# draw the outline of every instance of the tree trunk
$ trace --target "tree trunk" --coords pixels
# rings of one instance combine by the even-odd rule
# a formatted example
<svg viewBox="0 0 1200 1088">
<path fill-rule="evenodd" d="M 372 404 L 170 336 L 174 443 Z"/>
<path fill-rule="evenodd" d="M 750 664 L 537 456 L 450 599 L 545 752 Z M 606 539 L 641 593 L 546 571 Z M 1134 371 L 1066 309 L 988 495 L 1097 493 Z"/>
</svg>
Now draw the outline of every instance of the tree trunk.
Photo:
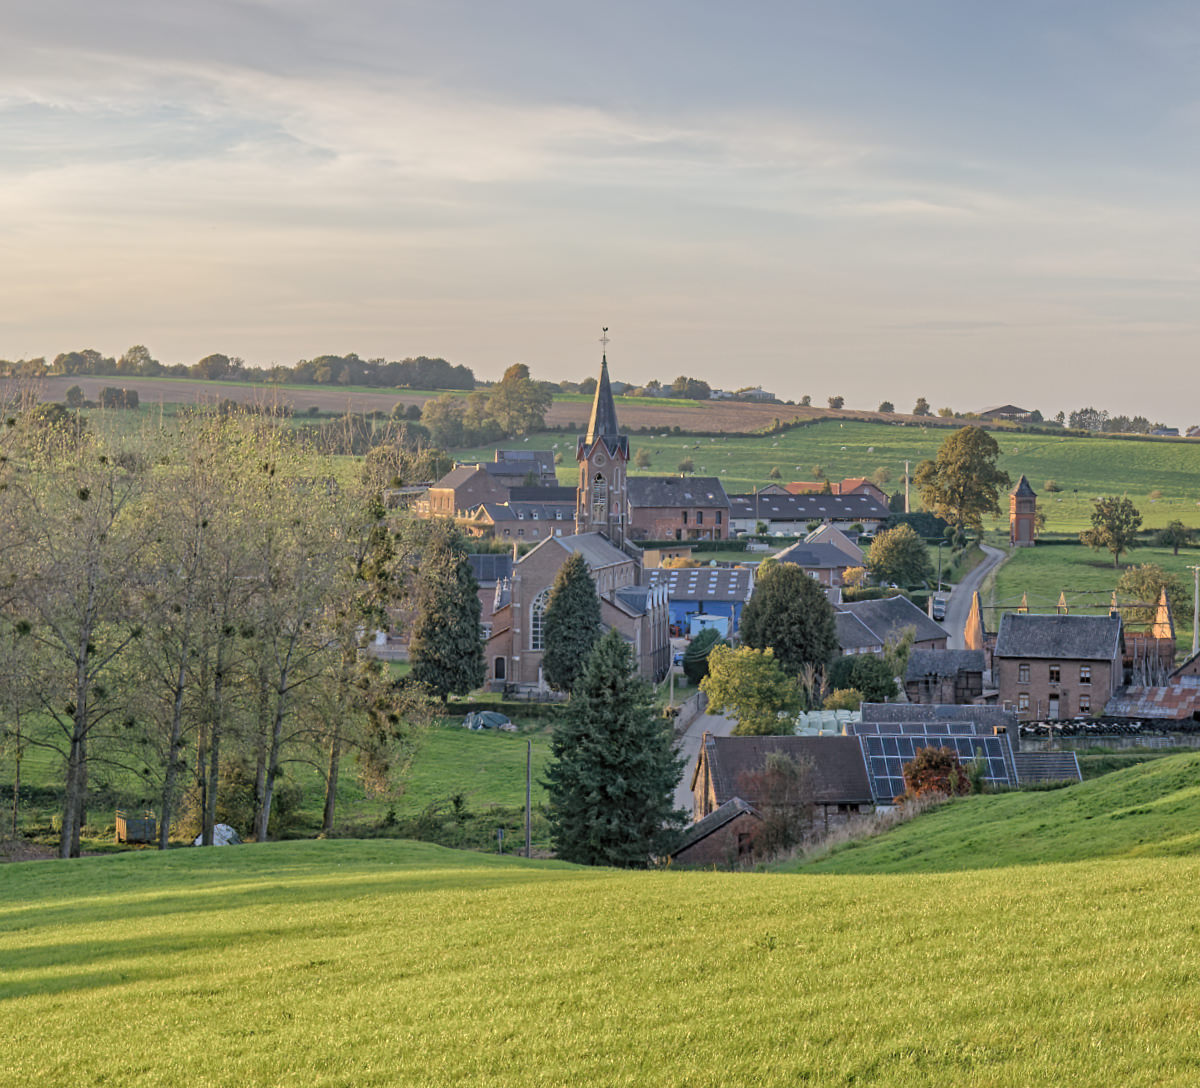
<svg viewBox="0 0 1200 1088">
<path fill-rule="evenodd" d="M 262 803 L 256 824 L 256 839 L 260 842 L 267 842 L 269 821 L 275 781 L 278 772 L 286 698 L 286 687 L 287 675 L 286 670 L 281 677 L 279 688 L 276 693 L 275 708 L 272 723 L 271 737 L 265 771 L 265 785 Z"/>
<path fill-rule="evenodd" d="M 220 743 L 223 729 L 225 658 L 225 641 L 218 641 L 213 684 L 213 699 L 210 726 L 210 742 L 208 775 L 202 821 L 202 845 L 212 846 L 214 841 L 214 829 L 216 821 L 216 807 L 219 785 L 219 763 Z M 202 765 L 201 774 L 205 773 Z"/>
<path fill-rule="evenodd" d="M 340 718 L 334 726 L 330 742 L 322 832 L 327 836 L 332 834 L 333 828 L 342 743 L 340 723 Z"/>
<path fill-rule="evenodd" d="M 184 666 L 181 661 L 177 674 L 172 709 L 171 731 L 169 739 L 163 788 L 161 798 L 161 808 L 159 830 L 159 849 L 166 850 L 169 846 L 169 832 L 182 748 L 182 729 L 183 707 L 186 673 Z"/>
<path fill-rule="evenodd" d="M 20 776 L 22 753 L 22 739 L 20 725 L 20 716 L 18 712 L 15 721 L 15 747 L 13 793 L 11 833 L 15 840 L 18 835 L 19 797 L 21 780 Z"/>
</svg>

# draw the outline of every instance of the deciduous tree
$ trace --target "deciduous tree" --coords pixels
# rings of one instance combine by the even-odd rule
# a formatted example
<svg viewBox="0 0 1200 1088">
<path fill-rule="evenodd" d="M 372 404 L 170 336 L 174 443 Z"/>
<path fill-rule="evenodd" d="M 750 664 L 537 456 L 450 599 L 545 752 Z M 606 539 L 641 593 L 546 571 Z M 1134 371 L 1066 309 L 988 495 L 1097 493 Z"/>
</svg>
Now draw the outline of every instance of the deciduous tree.
<svg viewBox="0 0 1200 1088">
<path fill-rule="evenodd" d="M 735 650 L 725 646 L 716 646 L 708 656 L 709 672 L 699 686 L 708 695 L 710 711 L 717 713 L 730 712 L 739 722 L 733 731 L 736 735 L 779 735 L 793 733 L 792 719 L 803 707 L 802 694 L 794 679 L 785 674 L 771 649 L 762 650 L 744 646 Z"/>
<path fill-rule="evenodd" d="M 1159 547 L 1172 547 L 1174 555 L 1178 556 L 1180 547 L 1191 545 L 1193 532 L 1189 529 L 1179 520 L 1172 520 L 1157 536 L 1155 542 Z"/>
<path fill-rule="evenodd" d="M 999 495 L 1001 487 L 1008 487 L 1011 482 L 1009 475 L 996 466 L 1000 450 L 996 440 L 980 427 L 967 425 L 946 438 L 934 459 L 921 462 L 914 478 L 925 506 L 954 525 L 961 532 L 966 528 L 981 532 L 983 514 L 1000 514 Z"/>
<path fill-rule="evenodd" d="M 1142 522 L 1142 516 L 1127 497 L 1105 496 L 1094 500 L 1091 516 L 1092 528 L 1081 532 L 1079 540 L 1094 550 L 1108 550 L 1113 556 L 1114 569 L 1118 568 L 1120 555 L 1137 545 L 1137 534 Z"/>
<path fill-rule="evenodd" d="M 823 670 L 838 647 L 833 609 L 819 585 L 796 564 L 773 562 L 762 567 L 752 597 L 743 610 L 739 629 L 742 640 L 749 647 L 773 650 L 775 659 L 787 674 L 795 677 L 807 663 Z"/>
<path fill-rule="evenodd" d="M 879 532 L 871 543 L 867 564 L 867 568 L 875 579 L 880 582 L 909 586 L 922 583 L 932 575 L 932 566 L 926 545 L 910 525 L 902 524 L 892 529 Z"/>
</svg>

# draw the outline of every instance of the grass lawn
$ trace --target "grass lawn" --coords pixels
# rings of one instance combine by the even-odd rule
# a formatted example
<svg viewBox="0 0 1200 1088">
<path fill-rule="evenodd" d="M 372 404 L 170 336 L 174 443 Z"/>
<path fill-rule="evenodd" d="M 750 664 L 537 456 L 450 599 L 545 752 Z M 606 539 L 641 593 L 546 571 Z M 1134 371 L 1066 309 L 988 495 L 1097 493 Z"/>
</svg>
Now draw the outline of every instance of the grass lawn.
<svg viewBox="0 0 1200 1088">
<path fill-rule="evenodd" d="M 1073 612 L 1088 614 L 1106 614 L 1117 582 L 1128 567 L 1151 562 L 1180 576 L 1188 590 L 1189 607 L 1174 617 L 1180 653 L 1190 652 L 1192 637 L 1192 611 L 1190 605 L 1193 577 L 1188 565 L 1200 562 L 1200 552 L 1185 548 L 1176 557 L 1170 548 L 1140 547 L 1123 555 L 1120 569 L 1114 569 L 1109 552 L 1096 552 L 1083 545 L 1054 545 L 1016 549 L 994 575 L 993 588 L 984 595 L 984 605 L 995 608 L 984 617 L 989 629 L 995 629 L 1000 611 L 1015 609 L 1025 592 L 1032 612 L 1054 612 L 1060 593 L 1065 592 L 1068 605 Z"/>
<path fill-rule="evenodd" d="M 0 996 L 5 1006 L 5 1052 L 0 1083 L 15 1085 L 348 1085 L 609 1086 L 850 1085 L 1193 1085 L 1200 1076 L 1196 1039 L 1200 965 L 1193 900 L 1200 860 L 1158 857 L 909 876 L 615 872 L 473 855 L 409 842 L 292 843 L 11 865 L 0 880 Z"/>
<path fill-rule="evenodd" d="M 1142 512 L 1146 528 L 1157 528 L 1176 518 L 1188 525 L 1200 525 L 1200 442 L 1143 441 L 1002 432 L 993 432 L 1001 448 L 1000 466 L 1016 481 L 1022 473 L 1028 476 L 1046 513 L 1048 531 L 1077 531 L 1090 526 L 1091 499 L 1103 494 L 1127 494 Z M 631 457 L 644 447 L 651 458 L 646 470 L 630 470 L 633 475 L 674 473 L 685 458 L 693 460 L 695 474 L 718 476 L 729 493 L 744 492 L 771 482 L 769 472 L 778 466 L 783 481 L 814 478 L 817 465 L 829 479 L 872 474 L 881 467 L 891 475 L 886 490 L 900 490 L 906 459 L 914 472 L 919 461 L 933 457 L 951 430 L 870 422 L 825 420 L 775 435 L 702 437 L 664 433 L 654 436 L 630 435 Z M 575 436 L 556 433 L 531 436 L 527 442 L 505 444 L 561 452 L 560 483 L 573 484 L 576 478 Z M 461 459 L 492 459 L 496 443 L 454 452 Z M 1044 483 L 1053 478 L 1062 491 L 1045 493 Z M 1152 500 L 1149 493 L 1161 489 L 1163 497 Z"/>
</svg>

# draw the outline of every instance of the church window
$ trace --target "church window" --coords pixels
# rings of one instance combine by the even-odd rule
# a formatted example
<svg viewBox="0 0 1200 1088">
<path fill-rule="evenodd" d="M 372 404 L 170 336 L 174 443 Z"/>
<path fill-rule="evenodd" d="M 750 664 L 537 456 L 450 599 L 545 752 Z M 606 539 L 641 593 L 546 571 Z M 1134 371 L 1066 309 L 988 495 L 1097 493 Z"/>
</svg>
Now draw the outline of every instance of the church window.
<svg viewBox="0 0 1200 1088">
<path fill-rule="evenodd" d="M 592 521 L 596 523 L 602 523 L 607 521 L 608 513 L 608 500 L 607 481 L 603 475 L 598 473 L 593 480 L 592 497 Z"/>
<path fill-rule="evenodd" d="M 540 592 L 534 599 L 530 607 L 530 649 L 534 651 L 544 650 L 544 615 L 550 592 L 550 588 L 548 587 Z"/>
</svg>

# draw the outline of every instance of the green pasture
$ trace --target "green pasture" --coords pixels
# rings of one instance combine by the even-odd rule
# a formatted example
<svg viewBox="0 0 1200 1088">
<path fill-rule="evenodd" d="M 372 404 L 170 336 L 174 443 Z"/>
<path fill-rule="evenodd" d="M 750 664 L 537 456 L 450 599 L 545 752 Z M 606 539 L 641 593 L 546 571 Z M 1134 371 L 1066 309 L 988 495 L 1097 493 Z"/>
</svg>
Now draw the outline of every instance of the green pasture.
<svg viewBox="0 0 1200 1088">
<path fill-rule="evenodd" d="M 1200 851 L 1200 751 L 1149 760 L 1063 789 L 973 796 L 953 801 L 901 825 L 885 835 L 844 846 L 823 859 L 804 865 L 792 861 L 784 869 L 845 874 L 925 874 L 1001 868 L 1012 875 L 1014 868 L 1048 864 L 1093 862 L 1102 859 L 1195 858 Z"/>
<path fill-rule="evenodd" d="M 1145 528 L 1161 527 L 1174 518 L 1200 527 L 1200 442 L 1149 440 L 1144 441 L 992 431 L 1001 447 L 1000 465 L 1015 481 L 1024 473 L 1034 488 L 1047 518 L 1047 531 L 1077 531 L 1090 525 L 1091 499 L 1104 494 L 1128 495 L 1142 512 Z M 891 475 L 885 490 L 901 490 L 906 459 L 913 472 L 921 461 L 932 457 L 951 430 L 873 422 L 824 420 L 772 435 L 703 437 L 662 432 L 654 436 L 630 435 L 632 456 L 645 447 L 652 461 L 646 470 L 631 469 L 632 475 L 672 474 L 686 457 L 692 459 L 695 474 L 718 476 L 729 493 L 749 491 L 772 482 L 771 470 L 778 467 L 780 481 L 815 479 L 817 465 L 829 480 L 873 474 L 882 467 Z M 506 445 L 562 452 L 559 481 L 568 485 L 576 482 L 575 437 L 551 432 Z M 454 452 L 461 460 L 492 458 L 496 443 Z M 1053 479 L 1062 490 L 1046 493 L 1044 484 Z M 664 422 L 669 423 L 669 410 L 664 411 Z M 1002 524 L 1007 529 L 1007 507 Z"/>
<path fill-rule="evenodd" d="M 1180 652 L 1190 652 L 1192 637 L 1192 610 L 1190 605 L 1194 576 L 1188 565 L 1200 563 L 1200 551 L 1184 548 L 1176 557 L 1170 548 L 1142 546 L 1122 555 L 1120 568 L 1114 570 L 1111 553 L 1094 551 L 1081 544 L 1066 544 L 1014 549 L 1009 558 L 993 575 L 992 587 L 984 594 L 985 622 L 989 629 L 996 630 L 1001 612 L 1014 610 L 1020 603 L 1023 594 L 1028 594 L 1029 609 L 1034 612 L 1054 612 L 1061 592 L 1065 592 L 1069 609 L 1080 614 L 1107 614 L 1114 589 L 1123 572 L 1131 566 L 1152 563 L 1180 576 L 1188 591 L 1189 605 L 1183 614 L 1174 616 Z"/>
<path fill-rule="evenodd" d="M 5 1009 L 4 1085 L 136 1084 L 140 1086 L 613 1085 L 713 1088 L 740 1085 L 1193 1085 L 1200 1076 L 1196 1039 L 1200 954 L 1193 900 L 1200 864 L 1194 857 L 1154 857 L 913 875 L 626 873 L 491 857 L 396 841 L 290 843 L 18 864 L 0 871 L 0 996 Z"/>
</svg>

